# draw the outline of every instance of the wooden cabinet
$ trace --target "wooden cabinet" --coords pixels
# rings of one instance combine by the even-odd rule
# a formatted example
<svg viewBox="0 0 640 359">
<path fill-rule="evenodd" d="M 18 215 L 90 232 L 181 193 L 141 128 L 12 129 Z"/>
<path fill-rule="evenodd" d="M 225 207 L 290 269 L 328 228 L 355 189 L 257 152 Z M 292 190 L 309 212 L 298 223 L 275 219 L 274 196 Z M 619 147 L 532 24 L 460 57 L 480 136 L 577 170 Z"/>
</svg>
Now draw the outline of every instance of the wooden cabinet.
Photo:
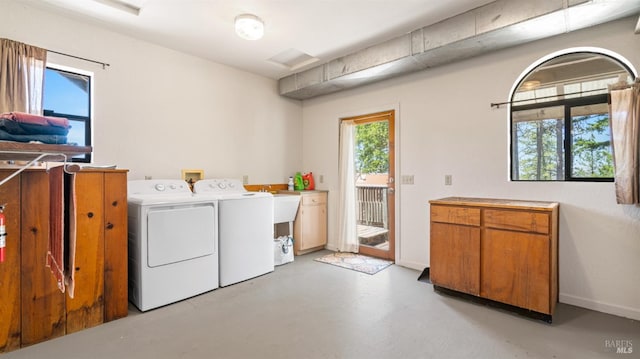
<svg viewBox="0 0 640 359">
<path fill-rule="evenodd" d="M 558 203 L 543 202 L 450 197 L 431 201 L 430 278 L 435 286 L 473 295 L 537 312 L 551 316 L 554 312 L 558 297 L 558 258 L 557 254 L 558 222 Z"/>
<path fill-rule="evenodd" d="M 61 293 L 50 270 L 45 264 L 48 247 L 49 216 L 49 178 L 46 170 L 34 169 L 23 172 L 0 187 L 0 202 L 7 202 L 7 260 L 0 264 L 0 304 L 0 352 L 8 351 L 67 334 L 128 315 L 127 279 L 127 170 L 82 170 L 75 175 L 76 204 L 76 236 L 75 289 L 74 298 L 69 298 L 67 293 Z M 15 170 L 4 170 L 0 171 L 0 178 L 5 178 Z"/>
<path fill-rule="evenodd" d="M 21 256 L 21 276 L 19 280 L 22 292 L 21 299 L 21 347 L 64 335 L 66 330 L 65 299 L 65 294 L 60 292 L 55 279 L 50 270 L 45 264 L 48 248 L 48 236 L 50 215 L 49 188 L 49 177 L 45 171 L 27 171 L 20 174 L 21 182 L 21 252 L 15 254 Z M 8 234 L 8 239 L 14 240 L 18 239 Z"/>
<path fill-rule="evenodd" d="M 294 223 L 294 254 L 298 255 L 307 253 L 324 248 L 327 242 L 327 191 L 307 191 L 303 192 L 293 191 L 287 191 L 287 193 L 299 193 L 301 197 L 299 208 Z"/>
<path fill-rule="evenodd" d="M 126 172 L 83 171 L 76 174 L 76 199 L 77 237 L 75 271 L 76 292 L 73 299 L 66 297 L 66 311 L 67 319 L 66 332 L 70 333 L 126 316 L 128 312 L 127 261 L 127 229 Z"/>
<path fill-rule="evenodd" d="M 15 177 L 0 187 L 0 202 L 6 204 L 4 211 L 6 218 L 6 229 L 7 235 L 4 262 L 0 263 L 0 353 L 17 349 L 21 342 L 21 288 L 20 284 L 21 270 L 21 238 L 20 233 L 21 229 L 20 212 L 21 204 L 20 177 Z M 0 178 L 5 179 L 12 171 L 0 170 Z"/>
<path fill-rule="evenodd" d="M 107 322 L 128 316 L 128 228 L 127 195 L 127 171 L 104 173 L 104 218 L 103 222 L 105 230 L 104 241 L 104 321 Z"/>
</svg>

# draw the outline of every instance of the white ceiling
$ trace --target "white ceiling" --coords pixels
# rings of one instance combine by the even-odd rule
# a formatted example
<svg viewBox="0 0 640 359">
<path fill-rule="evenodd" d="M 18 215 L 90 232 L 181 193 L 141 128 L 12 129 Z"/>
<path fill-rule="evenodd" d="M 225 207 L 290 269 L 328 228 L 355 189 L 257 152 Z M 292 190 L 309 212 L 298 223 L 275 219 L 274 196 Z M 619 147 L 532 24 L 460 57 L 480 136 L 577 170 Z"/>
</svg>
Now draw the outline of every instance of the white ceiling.
<svg viewBox="0 0 640 359">
<path fill-rule="evenodd" d="M 493 0 L 148 0 L 22 0 L 34 6 L 102 26 L 123 34 L 271 78 L 277 79 L 409 32 L 486 4 Z M 243 13 L 253 13 L 265 21 L 265 36 L 259 41 L 243 40 L 235 35 L 233 22 L 235 17 Z M 315 63 L 293 70 L 268 60 L 292 48 L 320 59 Z M 138 15 L 109 6 L 117 3 L 140 8 Z"/>
</svg>

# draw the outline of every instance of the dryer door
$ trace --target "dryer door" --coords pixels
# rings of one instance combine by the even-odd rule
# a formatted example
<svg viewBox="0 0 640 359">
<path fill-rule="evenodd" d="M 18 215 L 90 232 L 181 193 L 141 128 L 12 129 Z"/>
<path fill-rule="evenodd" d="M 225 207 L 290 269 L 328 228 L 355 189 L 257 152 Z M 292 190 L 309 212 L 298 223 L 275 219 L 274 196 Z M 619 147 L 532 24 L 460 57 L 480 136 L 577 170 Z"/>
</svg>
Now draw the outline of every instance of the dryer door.
<svg viewBox="0 0 640 359">
<path fill-rule="evenodd" d="M 153 207 L 149 209 L 147 220 L 147 229 L 148 267 L 156 267 L 204 256 L 215 254 L 216 230 L 216 214 L 214 203 L 195 204 Z"/>
</svg>

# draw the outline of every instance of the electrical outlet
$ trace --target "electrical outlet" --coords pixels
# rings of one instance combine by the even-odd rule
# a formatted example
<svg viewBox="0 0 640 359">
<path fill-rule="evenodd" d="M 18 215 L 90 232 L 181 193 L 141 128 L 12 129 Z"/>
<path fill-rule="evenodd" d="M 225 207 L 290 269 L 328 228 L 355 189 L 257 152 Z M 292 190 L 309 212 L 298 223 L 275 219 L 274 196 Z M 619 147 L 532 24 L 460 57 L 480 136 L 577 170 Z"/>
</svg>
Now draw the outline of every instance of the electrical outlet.
<svg viewBox="0 0 640 359">
<path fill-rule="evenodd" d="M 452 175 L 445 175 L 445 185 L 452 185 Z"/>
<path fill-rule="evenodd" d="M 324 177 L 321 173 L 321 175 L 319 175 L 319 183 L 324 183 Z"/>
<path fill-rule="evenodd" d="M 414 175 L 402 175 L 401 178 L 401 184 L 409 184 L 413 185 L 414 183 Z"/>
<path fill-rule="evenodd" d="M 247 175 L 243 175 L 242 178 L 243 184 L 246 185 L 249 183 L 249 176 Z"/>
</svg>

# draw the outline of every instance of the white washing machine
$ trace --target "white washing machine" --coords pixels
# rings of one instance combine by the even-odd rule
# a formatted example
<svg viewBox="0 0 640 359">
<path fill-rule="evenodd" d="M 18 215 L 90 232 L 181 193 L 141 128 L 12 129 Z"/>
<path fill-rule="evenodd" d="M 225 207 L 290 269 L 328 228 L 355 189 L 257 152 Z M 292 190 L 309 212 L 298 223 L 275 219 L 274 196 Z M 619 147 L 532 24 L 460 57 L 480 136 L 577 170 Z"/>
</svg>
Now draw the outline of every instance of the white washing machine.
<svg viewBox="0 0 640 359">
<path fill-rule="evenodd" d="M 217 200 L 211 198 L 195 197 L 184 180 L 134 180 L 128 183 L 129 300 L 141 310 L 145 311 L 182 300 L 215 289 L 219 287 L 218 268 L 218 257 Z"/>
<path fill-rule="evenodd" d="M 196 198 L 208 198 L 218 200 L 219 278 L 221 287 L 230 285 L 274 271 L 273 236 L 274 232 L 273 221 L 273 195 L 267 192 L 250 192 L 246 191 L 241 181 L 234 179 L 207 179 L 196 182 L 194 186 L 194 194 Z"/>
</svg>

